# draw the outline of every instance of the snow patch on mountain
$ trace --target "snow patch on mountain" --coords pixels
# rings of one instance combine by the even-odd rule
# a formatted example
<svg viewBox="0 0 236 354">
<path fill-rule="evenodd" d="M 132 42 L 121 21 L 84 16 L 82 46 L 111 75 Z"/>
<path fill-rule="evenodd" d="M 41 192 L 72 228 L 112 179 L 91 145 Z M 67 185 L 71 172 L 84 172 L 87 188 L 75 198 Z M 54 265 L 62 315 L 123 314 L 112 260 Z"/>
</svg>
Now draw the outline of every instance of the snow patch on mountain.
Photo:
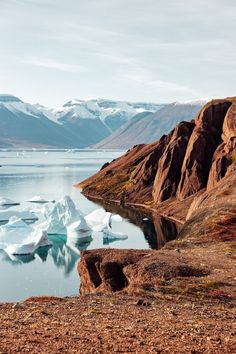
<svg viewBox="0 0 236 354">
<path fill-rule="evenodd" d="M 17 97 L 11 95 L 1 94 L 0 97 L 0 108 L 4 108 L 16 115 L 20 116 L 22 113 L 26 115 L 31 116 L 38 118 L 42 118 L 42 111 L 38 109 L 37 108 L 36 106 L 22 101 Z"/>
<path fill-rule="evenodd" d="M 45 116 L 49 119 L 61 125 L 68 123 L 75 123 L 79 120 L 100 120 L 101 122 L 111 133 L 137 114 L 143 112 L 155 112 L 163 107 L 163 104 L 147 103 L 134 103 L 123 101 L 108 100 L 99 98 L 100 99 L 89 99 L 85 100 L 77 99 L 73 99 L 67 102 L 59 109 L 53 109 L 37 104 L 34 106 Z"/>
</svg>

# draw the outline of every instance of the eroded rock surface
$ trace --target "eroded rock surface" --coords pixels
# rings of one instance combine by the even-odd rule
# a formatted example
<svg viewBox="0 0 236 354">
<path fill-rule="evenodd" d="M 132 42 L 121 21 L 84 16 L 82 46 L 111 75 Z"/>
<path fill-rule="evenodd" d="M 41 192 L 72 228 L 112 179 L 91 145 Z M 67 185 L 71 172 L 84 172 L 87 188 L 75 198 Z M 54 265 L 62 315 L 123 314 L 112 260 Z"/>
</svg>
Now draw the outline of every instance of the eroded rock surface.
<svg viewBox="0 0 236 354">
<path fill-rule="evenodd" d="M 181 175 L 181 168 L 185 155 L 189 139 L 191 135 L 195 125 L 194 123 L 182 122 L 176 127 L 171 135 L 171 139 L 170 140 L 158 162 L 158 167 L 154 183 L 153 190 L 153 194 L 154 202 L 160 202 L 175 196 L 180 181 Z"/>
<path fill-rule="evenodd" d="M 102 292 L 114 292 L 123 290 L 128 291 L 137 291 L 137 289 L 145 289 L 145 287 L 157 288 L 166 281 L 169 281 L 175 278 L 204 277 L 210 273 L 207 267 L 203 268 L 193 260 L 192 260 L 185 254 L 183 255 L 173 250 L 167 252 L 163 251 L 126 250 L 109 249 L 105 250 L 100 250 L 82 251 L 81 258 L 78 268 L 80 274 L 81 282 L 80 293 L 83 295 L 87 293 Z"/>
</svg>

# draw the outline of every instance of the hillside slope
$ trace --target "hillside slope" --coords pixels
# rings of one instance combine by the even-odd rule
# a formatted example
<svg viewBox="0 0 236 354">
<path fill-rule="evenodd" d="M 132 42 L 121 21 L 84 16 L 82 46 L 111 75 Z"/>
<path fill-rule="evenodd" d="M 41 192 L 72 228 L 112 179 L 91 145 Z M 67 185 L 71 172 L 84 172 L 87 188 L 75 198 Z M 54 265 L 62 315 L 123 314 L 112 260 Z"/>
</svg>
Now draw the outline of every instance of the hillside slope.
<svg viewBox="0 0 236 354">
<path fill-rule="evenodd" d="M 136 144 L 145 143 L 150 143 L 159 139 L 162 135 L 167 133 L 174 128 L 176 124 L 183 120 L 189 121 L 193 119 L 206 101 L 195 101 L 187 103 L 173 103 L 165 106 L 151 115 L 150 112 L 143 112 L 135 116 L 125 124 L 118 130 L 94 146 L 98 148 L 119 148 L 126 149 Z"/>
</svg>

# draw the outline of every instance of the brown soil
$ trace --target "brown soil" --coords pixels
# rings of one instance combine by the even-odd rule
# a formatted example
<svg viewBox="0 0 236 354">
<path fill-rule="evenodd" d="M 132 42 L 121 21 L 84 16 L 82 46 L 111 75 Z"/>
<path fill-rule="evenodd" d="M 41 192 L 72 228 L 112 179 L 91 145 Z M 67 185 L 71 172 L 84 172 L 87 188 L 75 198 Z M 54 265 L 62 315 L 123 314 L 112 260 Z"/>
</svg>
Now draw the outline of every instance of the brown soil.
<svg viewBox="0 0 236 354">
<path fill-rule="evenodd" d="M 146 296 L 131 296 L 118 294 L 106 295 L 95 294 L 79 298 L 53 299 L 49 302 L 37 300 L 31 301 L 15 306 L 11 304 L 0 305 L 0 353 L 121 353 L 235 353 L 236 345 L 236 335 L 235 320 L 236 312 L 232 302 L 225 299 L 194 299 L 184 296 L 165 295 L 153 298 Z"/>
</svg>

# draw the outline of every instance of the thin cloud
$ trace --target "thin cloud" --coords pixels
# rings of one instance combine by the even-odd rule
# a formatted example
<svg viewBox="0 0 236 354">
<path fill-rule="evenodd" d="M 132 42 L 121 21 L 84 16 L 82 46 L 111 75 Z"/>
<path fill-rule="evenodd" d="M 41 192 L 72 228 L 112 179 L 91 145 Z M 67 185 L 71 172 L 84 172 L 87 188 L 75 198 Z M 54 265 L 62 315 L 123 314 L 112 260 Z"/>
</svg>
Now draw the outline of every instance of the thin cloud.
<svg viewBox="0 0 236 354">
<path fill-rule="evenodd" d="M 59 62 L 54 61 L 50 59 L 44 59 L 30 58 L 23 61 L 25 64 L 29 64 L 34 66 L 41 67 L 49 69 L 53 69 L 63 71 L 72 73 L 76 73 L 84 71 L 85 68 L 83 66 L 76 64 L 71 64 Z"/>
<path fill-rule="evenodd" d="M 95 55 L 94 56 L 103 61 L 105 60 L 106 61 L 114 64 L 129 65 L 134 65 L 137 61 L 136 59 L 131 57 L 118 55 L 114 55 L 103 53 L 96 52 L 91 54 Z"/>
<path fill-rule="evenodd" d="M 146 87 L 155 89 L 161 89 L 164 91 L 179 92 L 183 92 L 194 93 L 194 90 L 190 87 L 189 86 L 163 80 L 157 79 L 152 79 L 151 75 L 147 74 L 146 75 L 138 74 L 126 74 L 128 75 L 123 75 L 122 79 L 126 82 L 132 82 L 136 84 L 143 86 L 141 87 Z"/>
</svg>

